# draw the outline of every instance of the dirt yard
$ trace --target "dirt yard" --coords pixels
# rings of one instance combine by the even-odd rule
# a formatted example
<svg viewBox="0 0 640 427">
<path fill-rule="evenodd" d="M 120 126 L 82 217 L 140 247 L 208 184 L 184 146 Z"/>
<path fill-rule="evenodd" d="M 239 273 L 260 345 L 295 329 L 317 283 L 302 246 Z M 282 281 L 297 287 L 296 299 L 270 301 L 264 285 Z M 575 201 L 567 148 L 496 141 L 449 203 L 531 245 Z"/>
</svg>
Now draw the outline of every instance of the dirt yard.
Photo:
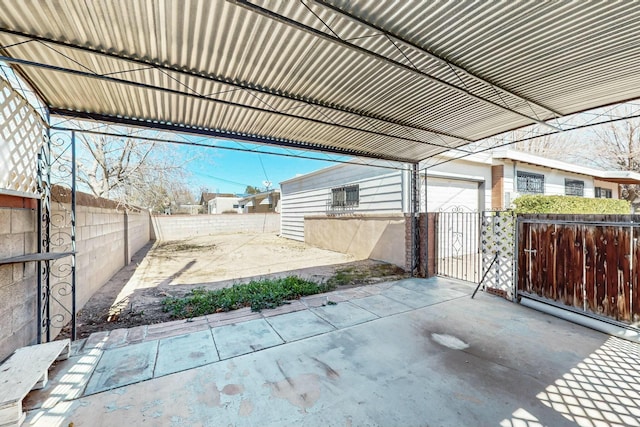
<svg viewBox="0 0 640 427">
<path fill-rule="evenodd" d="M 335 277 L 344 287 L 395 279 L 404 276 L 404 272 L 396 266 L 369 260 L 355 260 L 352 256 L 316 248 L 271 234 L 232 234 L 228 235 L 206 236 L 180 241 L 160 242 L 153 245 L 149 244 L 134 256 L 131 264 L 121 270 L 91 298 L 79 313 L 77 319 L 78 338 L 86 337 L 93 332 L 170 321 L 170 314 L 162 311 L 161 301 L 168 296 L 181 296 L 195 288 L 215 289 L 249 281 L 253 279 L 294 275 L 319 282 Z"/>
</svg>

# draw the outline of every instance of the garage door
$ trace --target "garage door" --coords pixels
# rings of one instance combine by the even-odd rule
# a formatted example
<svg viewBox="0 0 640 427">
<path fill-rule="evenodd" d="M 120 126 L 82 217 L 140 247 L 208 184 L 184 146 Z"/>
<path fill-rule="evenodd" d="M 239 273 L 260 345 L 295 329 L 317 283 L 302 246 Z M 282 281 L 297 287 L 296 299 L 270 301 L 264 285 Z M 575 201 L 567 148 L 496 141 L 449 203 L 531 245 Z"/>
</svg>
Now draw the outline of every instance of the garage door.
<svg viewBox="0 0 640 427">
<path fill-rule="evenodd" d="M 475 181 L 470 181 L 427 177 L 427 212 L 446 212 L 451 211 L 474 212 L 478 212 L 479 208 L 479 183 Z"/>
</svg>

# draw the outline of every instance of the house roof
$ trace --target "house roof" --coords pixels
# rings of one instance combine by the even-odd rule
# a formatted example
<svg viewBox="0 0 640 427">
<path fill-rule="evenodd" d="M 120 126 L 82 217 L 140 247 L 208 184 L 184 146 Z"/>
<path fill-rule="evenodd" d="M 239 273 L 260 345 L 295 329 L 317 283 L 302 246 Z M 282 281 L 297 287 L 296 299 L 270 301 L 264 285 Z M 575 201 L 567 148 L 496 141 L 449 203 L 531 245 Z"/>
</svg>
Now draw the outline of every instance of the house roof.
<svg viewBox="0 0 640 427">
<path fill-rule="evenodd" d="M 269 195 L 274 194 L 279 194 L 281 190 L 277 189 L 272 189 L 272 190 L 261 192 L 262 193 L 251 194 L 244 197 L 239 200 L 239 203 L 243 204 L 246 202 L 248 203 L 253 201 L 254 200 L 263 199 L 268 197 Z"/>
<path fill-rule="evenodd" d="M 502 132 L 600 106 L 640 97 L 640 2 L 565 1 L 549 2 L 513 1 L 466 1 L 398 2 L 394 0 L 217 1 L 205 0 L 98 0 L 87 2 L 72 0 L 33 1 L 3 0 L 0 18 L 0 60 L 10 64 L 34 87 L 53 115 L 184 132 L 305 149 L 322 150 L 348 155 L 415 162 Z"/>
<path fill-rule="evenodd" d="M 201 196 L 200 203 L 207 203 L 211 200 L 215 198 L 228 197 L 238 197 L 234 194 L 228 193 L 213 193 L 203 192 Z"/>
</svg>

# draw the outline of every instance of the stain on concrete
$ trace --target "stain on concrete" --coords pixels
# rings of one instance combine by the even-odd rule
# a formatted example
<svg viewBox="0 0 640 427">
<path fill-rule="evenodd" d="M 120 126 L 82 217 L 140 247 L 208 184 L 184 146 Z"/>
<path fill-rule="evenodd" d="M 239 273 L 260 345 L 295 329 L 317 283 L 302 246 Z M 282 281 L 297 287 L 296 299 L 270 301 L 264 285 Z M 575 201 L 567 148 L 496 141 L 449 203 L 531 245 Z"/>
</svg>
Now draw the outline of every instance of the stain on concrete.
<svg viewBox="0 0 640 427">
<path fill-rule="evenodd" d="M 340 374 L 329 365 L 322 361 L 314 357 L 311 358 L 322 367 L 325 371 L 327 377 L 333 379 L 339 378 Z"/>
<path fill-rule="evenodd" d="M 225 385 L 221 392 L 226 395 L 234 395 L 242 393 L 244 390 L 244 386 L 243 386 L 239 384 L 229 384 Z"/>
<path fill-rule="evenodd" d="M 456 399 L 460 400 L 464 400 L 479 405 L 483 403 L 481 400 L 473 396 L 465 394 L 459 393 L 455 393 L 454 395 Z"/>
<path fill-rule="evenodd" d="M 212 382 L 210 378 L 202 377 L 197 377 L 199 378 L 186 386 L 192 388 L 193 394 L 197 396 L 198 403 L 205 407 L 220 407 L 221 405 L 220 392 L 214 382 Z"/>
<path fill-rule="evenodd" d="M 198 359 L 204 357 L 206 354 L 204 352 L 200 351 L 194 351 L 189 354 L 189 357 L 192 359 Z"/>
<path fill-rule="evenodd" d="M 320 386 L 320 377 L 315 374 L 303 374 L 292 378 L 286 376 L 282 381 L 265 383 L 265 386 L 271 387 L 271 396 L 273 397 L 287 400 L 291 404 L 301 409 L 301 412 L 306 412 L 307 409 L 313 407 L 319 398 L 321 393 Z"/>
<path fill-rule="evenodd" d="M 245 399 L 241 401 L 238 413 L 239 416 L 243 417 L 247 417 L 252 414 L 254 407 L 252 402 L 248 400 Z"/>
<path fill-rule="evenodd" d="M 451 335 L 445 334 L 440 334 L 432 333 L 431 337 L 433 341 L 443 346 L 456 350 L 463 350 L 469 347 L 469 345 L 463 341 Z"/>
</svg>

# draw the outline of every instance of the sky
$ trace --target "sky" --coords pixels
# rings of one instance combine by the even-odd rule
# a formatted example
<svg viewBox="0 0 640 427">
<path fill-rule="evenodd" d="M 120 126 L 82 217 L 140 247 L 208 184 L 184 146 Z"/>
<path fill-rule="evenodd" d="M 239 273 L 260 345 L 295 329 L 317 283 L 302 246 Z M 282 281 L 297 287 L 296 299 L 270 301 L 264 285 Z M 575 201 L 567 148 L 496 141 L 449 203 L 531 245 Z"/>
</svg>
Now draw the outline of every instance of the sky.
<svg viewBox="0 0 640 427">
<path fill-rule="evenodd" d="M 190 161 L 187 167 L 190 177 L 191 188 L 199 192 L 200 188 L 205 188 L 210 192 L 233 193 L 244 193 L 246 186 L 265 187 L 264 181 L 271 182 L 270 188 L 279 188 L 282 181 L 323 168 L 335 165 L 335 162 L 323 161 L 248 152 L 232 151 L 221 149 L 199 148 L 190 147 L 185 153 L 195 159 Z M 247 144 L 241 146 L 272 152 L 278 152 L 286 154 L 297 154 L 313 157 L 327 158 L 327 155 L 307 152 L 287 150 Z M 219 144 L 233 145 L 222 141 L 211 140 Z M 340 159 L 340 156 L 328 156 L 333 159 Z"/>
</svg>

